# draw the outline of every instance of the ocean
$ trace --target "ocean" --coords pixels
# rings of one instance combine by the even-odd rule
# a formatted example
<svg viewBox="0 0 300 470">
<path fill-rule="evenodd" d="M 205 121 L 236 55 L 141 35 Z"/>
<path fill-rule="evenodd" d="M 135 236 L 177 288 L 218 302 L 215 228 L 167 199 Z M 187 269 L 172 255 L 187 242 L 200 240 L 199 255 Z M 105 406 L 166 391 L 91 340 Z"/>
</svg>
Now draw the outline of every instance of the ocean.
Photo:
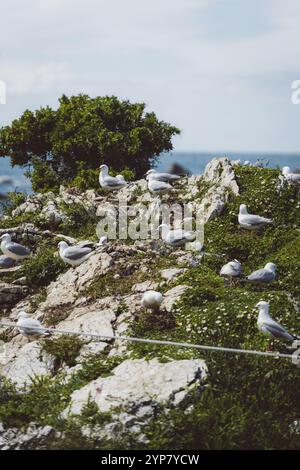
<svg viewBox="0 0 300 470">
<path fill-rule="evenodd" d="M 269 167 L 277 167 L 290 166 L 292 170 L 300 167 L 300 154 L 289 154 L 255 153 L 235 152 L 214 152 L 184 152 L 174 151 L 166 154 L 162 154 L 157 165 L 158 171 L 167 171 L 172 164 L 177 163 L 181 165 L 188 170 L 192 174 L 202 174 L 207 163 L 213 158 L 223 156 L 227 156 L 235 161 L 239 159 L 243 162 L 247 160 L 255 162 L 257 158 L 262 158 L 269 162 Z M 31 189 L 30 182 L 24 175 L 24 169 L 19 167 L 11 167 L 10 163 L 8 158 L 0 158 L 0 190 L 0 194 L 5 194 L 6 192 L 15 190 L 30 193 Z M 1 180 L 3 177 L 11 179 L 11 182 L 7 182 L 1 185 Z"/>
</svg>

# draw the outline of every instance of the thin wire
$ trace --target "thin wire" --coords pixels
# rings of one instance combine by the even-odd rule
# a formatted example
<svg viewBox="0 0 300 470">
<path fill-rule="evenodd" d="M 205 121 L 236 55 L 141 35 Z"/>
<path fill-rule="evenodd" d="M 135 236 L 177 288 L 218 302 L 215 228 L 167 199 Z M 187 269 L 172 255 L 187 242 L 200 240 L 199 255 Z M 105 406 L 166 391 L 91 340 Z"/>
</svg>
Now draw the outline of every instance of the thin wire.
<svg viewBox="0 0 300 470">
<path fill-rule="evenodd" d="M 40 333 L 45 332 L 45 333 L 49 332 L 53 333 L 74 335 L 86 337 L 89 337 L 100 340 L 118 340 L 122 341 L 146 343 L 151 344 L 169 346 L 184 348 L 189 348 L 202 350 L 226 352 L 236 354 L 245 354 L 278 358 L 285 358 L 292 359 L 293 355 L 290 354 L 276 353 L 264 351 L 250 350 L 224 347 L 220 346 L 212 346 L 182 342 L 178 342 L 163 340 L 146 339 L 126 336 L 108 335 L 104 335 L 88 332 L 82 332 L 71 330 L 60 330 L 52 328 L 47 328 L 39 327 L 35 330 Z M 16 327 L 16 324 L 13 324 L 4 322 L 0 322 L 0 325 L 10 327 Z M 34 330 L 35 328 L 30 328 L 30 330 Z"/>
</svg>

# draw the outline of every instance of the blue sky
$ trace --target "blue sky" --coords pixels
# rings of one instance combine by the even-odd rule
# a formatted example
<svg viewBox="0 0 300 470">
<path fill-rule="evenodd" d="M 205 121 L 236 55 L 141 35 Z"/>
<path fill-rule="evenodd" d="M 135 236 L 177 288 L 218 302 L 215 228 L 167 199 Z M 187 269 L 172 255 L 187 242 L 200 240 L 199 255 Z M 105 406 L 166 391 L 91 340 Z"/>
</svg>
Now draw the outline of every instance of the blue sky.
<svg viewBox="0 0 300 470">
<path fill-rule="evenodd" d="M 291 103 L 291 83 L 300 78 L 300 0 L 162 0 L 84 0 L 12 0 L 1 5 L 0 56 L 0 79 L 7 83 L 7 105 L 0 105 L 0 125 L 8 123 L 27 108 L 35 109 L 42 105 L 57 106 L 57 97 L 64 93 L 68 94 L 87 93 L 91 95 L 115 94 L 121 98 L 146 102 L 148 109 L 156 112 L 159 117 L 177 125 L 183 133 L 173 141 L 177 150 L 300 152 L 300 134 L 299 130 L 300 106 Z"/>
</svg>

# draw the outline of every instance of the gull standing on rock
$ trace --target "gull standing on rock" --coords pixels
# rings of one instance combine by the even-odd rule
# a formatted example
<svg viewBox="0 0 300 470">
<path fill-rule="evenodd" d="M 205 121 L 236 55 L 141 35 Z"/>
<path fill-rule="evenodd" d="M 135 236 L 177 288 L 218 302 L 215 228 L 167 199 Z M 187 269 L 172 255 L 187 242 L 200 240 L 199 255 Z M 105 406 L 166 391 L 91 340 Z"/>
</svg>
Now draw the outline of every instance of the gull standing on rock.
<svg viewBox="0 0 300 470">
<path fill-rule="evenodd" d="M 17 320 L 16 326 L 17 330 L 24 336 L 28 338 L 37 338 L 41 336 L 49 336 L 50 334 L 49 332 L 45 331 L 45 328 L 43 328 L 39 320 L 32 318 L 30 315 L 23 311 L 21 311 L 18 315 L 17 317 L 18 321 Z"/>
<path fill-rule="evenodd" d="M 143 306 L 147 309 L 148 308 L 154 311 L 158 311 L 161 304 L 163 300 L 163 296 L 160 292 L 152 290 L 151 290 L 144 293 L 141 302 Z"/>
<path fill-rule="evenodd" d="M 88 259 L 94 251 L 89 247 L 73 246 L 69 247 L 68 243 L 61 241 L 58 245 L 59 250 L 59 254 L 62 260 L 67 263 L 74 267 L 78 266 Z"/>
<path fill-rule="evenodd" d="M 172 190 L 173 189 L 174 189 L 169 183 L 153 179 L 154 178 L 150 178 L 149 180 L 148 178 L 148 188 L 151 194 L 152 193 L 154 195 L 161 195 L 166 194 Z"/>
<path fill-rule="evenodd" d="M 262 228 L 266 225 L 268 224 L 272 224 L 273 221 L 271 219 L 263 217 L 257 215 L 253 215 L 248 213 L 247 207 L 245 204 L 241 204 L 239 210 L 238 221 L 240 226 L 246 229 L 251 230 L 256 230 Z"/>
<path fill-rule="evenodd" d="M 269 303 L 265 301 L 261 301 L 256 304 L 256 308 L 258 308 L 259 312 L 257 323 L 258 329 L 264 334 L 272 338 L 278 339 L 289 342 L 293 342 L 294 340 L 298 339 L 298 337 L 290 333 L 283 327 L 272 318 L 269 313 Z"/>
<path fill-rule="evenodd" d="M 289 166 L 286 166 L 282 168 L 282 174 L 288 182 L 289 181 L 295 183 L 300 183 L 300 173 L 292 173 Z"/>
<path fill-rule="evenodd" d="M 175 174 L 167 173 L 160 173 L 153 169 L 149 169 L 145 175 L 147 180 L 149 181 L 151 179 L 164 182 L 170 182 L 175 181 L 181 179 L 181 176 Z"/>
<path fill-rule="evenodd" d="M 222 276 L 229 279 L 231 285 L 233 282 L 233 278 L 236 278 L 241 276 L 242 272 L 242 267 L 241 263 L 237 260 L 234 260 L 229 262 L 222 267 L 220 271 L 220 276 Z"/>
<path fill-rule="evenodd" d="M 111 191 L 118 190 L 126 186 L 128 184 L 122 176 L 122 180 L 119 176 L 117 177 L 110 176 L 108 173 L 108 166 L 104 164 L 100 166 L 100 170 L 99 181 L 101 187 L 107 191 Z"/>
<path fill-rule="evenodd" d="M 273 282 L 276 278 L 276 265 L 273 263 L 267 263 L 264 268 L 255 271 L 245 278 L 249 281 L 259 283 Z"/>
<path fill-rule="evenodd" d="M 166 224 L 162 224 L 158 227 L 163 229 L 162 230 L 162 239 L 168 244 L 175 247 L 180 246 L 182 246 L 189 242 L 193 242 L 196 238 L 196 236 L 195 232 L 191 231 L 186 231 L 182 229 L 177 229 L 171 230 L 169 226 Z"/>
<path fill-rule="evenodd" d="M 11 237 L 9 234 L 5 234 L 0 237 L 1 243 L 1 249 L 4 255 L 17 261 L 23 260 L 31 254 L 31 250 L 17 243 L 12 242 Z"/>
</svg>

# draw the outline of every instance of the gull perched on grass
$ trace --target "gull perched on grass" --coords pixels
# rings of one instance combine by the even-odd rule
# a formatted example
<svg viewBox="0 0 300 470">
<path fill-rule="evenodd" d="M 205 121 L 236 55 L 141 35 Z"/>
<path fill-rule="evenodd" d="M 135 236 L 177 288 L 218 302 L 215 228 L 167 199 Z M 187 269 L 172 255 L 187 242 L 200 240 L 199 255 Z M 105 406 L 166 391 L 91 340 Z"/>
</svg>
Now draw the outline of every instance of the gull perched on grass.
<svg viewBox="0 0 300 470">
<path fill-rule="evenodd" d="M 118 190 L 126 186 L 128 184 L 122 176 L 121 180 L 120 175 L 117 177 L 110 176 L 108 173 L 108 166 L 104 164 L 100 166 L 100 170 L 99 181 L 101 187 L 107 191 L 111 191 Z"/>
<path fill-rule="evenodd" d="M 295 335 L 291 334 L 282 326 L 278 323 L 270 316 L 269 311 L 269 303 L 265 301 L 261 301 L 256 304 L 256 308 L 258 308 L 259 312 L 257 322 L 258 329 L 264 334 L 268 336 L 272 339 L 277 339 L 289 342 L 293 342 L 294 340 L 298 339 Z"/>
<path fill-rule="evenodd" d="M 49 332 L 45 331 L 45 330 L 42 326 L 39 320 L 32 318 L 30 315 L 23 311 L 22 311 L 18 314 L 17 319 L 18 319 L 16 325 L 17 330 L 24 336 L 28 338 L 37 338 L 43 336 L 49 336 L 50 334 Z"/>
<path fill-rule="evenodd" d="M 167 173 L 160 173 L 153 169 L 149 169 L 145 175 L 146 176 L 146 180 L 151 180 L 151 179 L 164 182 L 170 182 L 175 181 L 181 179 L 181 176 L 175 174 Z"/>
<path fill-rule="evenodd" d="M 8 269 L 14 266 L 15 266 L 15 260 L 14 260 L 11 258 L 4 255 L 2 256 L 0 256 L 0 269 Z"/>
<path fill-rule="evenodd" d="M 282 174 L 285 178 L 287 181 L 296 183 L 300 183 L 300 173 L 292 173 L 289 166 L 286 166 L 282 168 Z"/>
<path fill-rule="evenodd" d="M 5 234 L 0 237 L 1 243 L 1 249 L 4 255 L 17 261 L 23 260 L 31 254 L 31 251 L 26 247 L 17 243 L 12 242 L 11 237 L 9 234 Z"/>
<path fill-rule="evenodd" d="M 88 259 L 94 251 L 91 247 L 73 246 L 69 246 L 65 241 L 61 241 L 58 245 L 59 250 L 59 254 L 62 260 L 70 265 L 74 267 L 78 266 Z"/>
<path fill-rule="evenodd" d="M 148 291 L 146 291 L 143 295 L 141 302 L 143 306 L 144 307 L 153 311 L 158 311 L 161 304 L 163 300 L 163 296 L 160 292 L 152 290 Z"/>
<path fill-rule="evenodd" d="M 259 283 L 266 283 L 274 281 L 276 278 L 276 265 L 273 263 L 270 263 L 270 262 L 266 264 L 264 268 L 255 271 L 245 278 L 249 281 Z"/>
<path fill-rule="evenodd" d="M 262 217 L 257 215 L 249 214 L 247 208 L 246 204 L 241 204 L 239 210 L 238 221 L 240 226 L 246 229 L 251 230 L 257 230 L 262 228 L 266 225 L 272 223 L 272 220 L 268 218 Z"/>
<path fill-rule="evenodd" d="M 158 227 L 163 229 L 162 230 L 162 238 L 164 242 L 170 245 L 175 247 L 180 246 L 182 246 L 189 242 L 193 242 L 196 238 L 196 236 L 195 232 L 191 231 L 186 231 L 182 229 L 170 229 L 170 227 L 166 224 L 162 224 Z"/>
<path fill-rule="evenodd" d="M 229 262 L 222 267 L 220 271 L 220 276 L 222 276 L 229 279 L 230 285 L 233 283 L 233 279 L 236 278 L 240 277 L 242 273 L 242 266 L 241 264 L 238 260 L 234 260 Z"/>
</svg>

